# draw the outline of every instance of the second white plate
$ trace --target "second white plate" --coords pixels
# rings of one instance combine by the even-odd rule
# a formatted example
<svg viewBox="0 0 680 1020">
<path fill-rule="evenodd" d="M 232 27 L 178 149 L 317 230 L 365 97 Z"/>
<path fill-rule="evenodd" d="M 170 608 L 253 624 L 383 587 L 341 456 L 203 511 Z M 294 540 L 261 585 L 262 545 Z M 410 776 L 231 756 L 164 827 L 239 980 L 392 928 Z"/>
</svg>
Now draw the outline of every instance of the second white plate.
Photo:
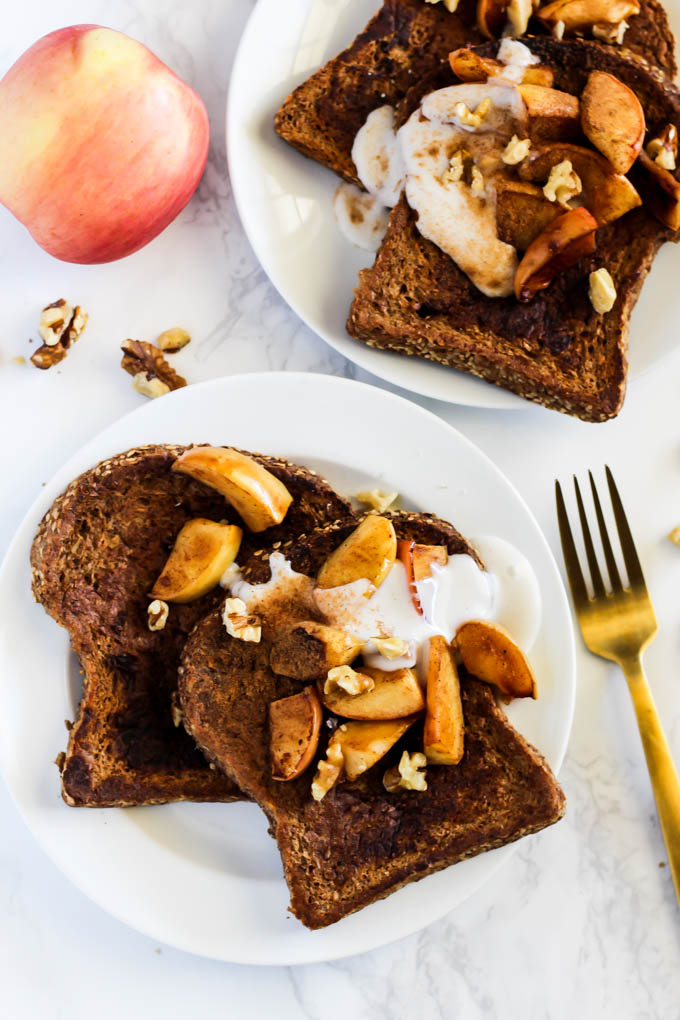
<svg viewBox="0 0 680 1020">
<path fill-rule="evenodd" d="M 259 0 L 243 35 L 231 77 L 227 115 L 227 144 L 231 179 L 240 216 L 254 251 L 279 293 L 306 324 L 343 355 L 365 369 L 394 384 L 429 397 L 455 403 L 500 409 L 537 407 L 508 392 L 464 373 L 417 358 L 371 348 L 347 334 L 345 325 L 359 270 L 373 263 L 373 255 L 353 247 L 339 232 L 331 202 L 339 181 L 334 174 L 295 151 L 274 134 L 273 117 L 286 96 L 320 66 L 347 46 L 380 6 L 380 0 L 263 0 Z M 659 254 L 631 319 L 630 368 L 632 379 L 676 349 L 680 325 L 680 301 L 676 295 L 677 249 L 668 243 Z M 672 27 L 680 20 L 680 0 L 669 0 L 667 6 Z"/>
<path fill-rule="evenodd" d="M 55 756 L 67 744 L 63 720 L 75 717 L 77 696 L 68 638 L 31 599 L 29 550 L 39 519 L 70 480 L 104 457 L 147 442 L 214 442 L 280 455 L 320 471 L 344 495 L 375 486 L 401 492 L 404 507 L 437 512 L 467 534 L 495 534 L 513 543 L 531 561 L 543 597 L 543 626 L 530 656 L 540 685 L 539 700 L 510 705 L 511 721 L 543 752 L 554 770 L 561 765 L 571 724 L 574 694 L 574 653 L 571 620 L 562 583 L 549 548 L 529 510 L 504 476 L 475 446 L 435 416 L 401 398 L 369 386 L 327 376 L 273 373 L 227 378 L 182 389 L 148 404 L 113 425 L 73 457 L 44 489 L 19 530 L 0 573 L 0 767 L 21 813 L 43 848 L 80 889 L 109 912 L 156 939 L 193 952 L 235 963 L 290 964 L 327 960 L 372 949 L 413 932 L 436 920 L 477 889 L 513 851 L 512 845 L 480 856 L 420 881 L 322 931 L 309 932 L 286 912 L 288 897 L 278 854 L 263 814 L 254 804 L 179 804 L 123 809 L 72 809 L 61 802 Z"/>
</svg>

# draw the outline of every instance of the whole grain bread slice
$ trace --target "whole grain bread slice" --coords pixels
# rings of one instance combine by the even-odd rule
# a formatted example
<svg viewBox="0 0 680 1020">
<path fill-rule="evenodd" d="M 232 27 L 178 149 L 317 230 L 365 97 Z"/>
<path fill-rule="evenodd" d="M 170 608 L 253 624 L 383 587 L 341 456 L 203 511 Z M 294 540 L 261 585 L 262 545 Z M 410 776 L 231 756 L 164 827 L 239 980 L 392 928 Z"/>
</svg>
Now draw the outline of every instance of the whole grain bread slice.
<svg viewBox="0 0 680 1020">
<path fill-rule="evenodd" d="M 65 754 L 60 757 L 63 797 L 69 805 L 100 806 L 145 804 L 179 800 L 232 800 L 242 797 L 234 782 L 210 767 L 180 724 L 174 702 L 180 653 L 189 630 L 224 596 L 220 587 L 189 604 L 171 606 L 165 629 L 150 632 L 147 619 L 148 593 L 163 566 L 181 527 L 194 516 L 243 524 L 220 494 L 171 468 L 186 446 L 158 445 L 133 449 L 108 459 L 74 480 L 42 519 L 31 550 L 33 596 L 59 624 L 67 629 L 83 672 L 83 693 Z M 255 536 L 245 531 L 240 556 L 248 558 L 256 548 L 290 540 L 321 524 L 352 513 L 349 507 L 319 475 L 278 458 L 252 455 L 287 486 L 294 499 L 283 523 Z"/>
<path fill-rule="evenodd" d="M 350 46 L 328 62 L 294 90 L 275 116 L 275 129 L 282 138 L 305 155 L 329 168 L 346 180 L 359 184 L 351 154 L 354 137 L 371 111 L 385 104 L 396 106 L 415 82 L 446 65 L 449 52 L 467 44 L 479 44 L 486 42 L 476 28 L 476 0 L 462 0 L 454 14 L 447 11 L 443 3 L 427 3 L 423 0 L 385 0 L 384 4 Z M 675 42 L 663 7 L 657 0 L 641 0 L 640 14 L 631 18 L 625 41 L 625 49 L 640 56 L 672 78 L 677 71 L 674 53 Z M 545 30 L 537 19 L 532 19 L 530 31 L 540 33 Z M 593 43 L 605 51 L 614 51 L 608 44 Z"/>
<path fill-rule="evenodd" d="M 623 402 L 626 384 L 628 323 L 643 282 L 662 243 L 674 237 L 642 206 L 597 231 L 596 253 L 573 266 L 525 305 L 513 298 L 488 299 L 479 292 L 449 256 L 418 233 L 416 216 L 403 196 L 391 215 L 388 231 L 372 268 L 361 271 L 346 327 L 350 335 L 375 347 L 420 356 L 473 374 L 545 406 L 595 423 L 616 416 Z M 670 122 L 680 126 L 680 93 L 656 70 L 639 59 L 587 41 L 558 42 L 548 38 L 530 38 L 525 42 L 555 73 L 555 88 L 580 96 L 591 70 L 607 70 L 633 89 L 643 105 L 650 133 Z M 611 273 L 618 296 L 612 311 L 598 316 L 588 298 L 588 273 L 603 266 Z M 455 82 L 445 69 L 412 89 L 399 114 L 403 121 L 426 91 Z"/>
<path fill-rule="evenodd" d="M 409 883 L 464 859 L 532 833 L 558 820 L 564 812 L 564 795 L 542 756 L 510 725 L 487 686 L 465 676 L 462 681 L 466 750 L 458 766 L 428 766 L 428 791 L 387 793 L 381 783 L 385 768 L 396 763 L 404 749 L 415 750 L 422 746 L 422 724 L 416 724 L 382 761 L 353 783 L 339 783 L 318 803 L 311 798 L 313 768 L 289 783 L 273 781 L 269 756 L 268 708 L 270 701 L 295 693 L 303 684 L 272 673 L 268 656 L 277 632 L 264 621 L 261 644 L 246 644 L 228 637 L 217 610 L 212 612 L 191 632 L 183 653 L 179 687 L 185 725 L 206 754 L 264 809 L 278 844 L 291 897 L 291 911 L 309 928 L 324 927 Z M 429 515 L 399 513 L 391 515 L 398 537 L 447 546 L 449 552 L 478 556 L 466 540 L 449 524 Z M 314 576 L 329 553 L 348 535 L 355 523 L 326 527 L 282 550 L 296 571 Z M 250 581 L 266 581 L 270 573 L 260 556 L 245 568 Z M 320 753 L 324 754 L 326 736 L 321 736 Z"/>
</svg>

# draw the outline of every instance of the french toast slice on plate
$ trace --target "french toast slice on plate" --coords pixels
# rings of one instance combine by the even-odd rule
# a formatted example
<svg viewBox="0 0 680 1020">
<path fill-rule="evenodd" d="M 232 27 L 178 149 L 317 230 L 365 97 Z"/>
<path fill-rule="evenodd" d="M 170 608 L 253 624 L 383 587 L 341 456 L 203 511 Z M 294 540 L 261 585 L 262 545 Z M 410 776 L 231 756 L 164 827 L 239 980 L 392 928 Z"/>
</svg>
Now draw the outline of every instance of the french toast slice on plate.
<svg viewBox="0 0 680 1020">
<path fill-rule="evenodd" d="M 388 230 L 373 266 L 361 271 L 346 327 L 350 335 L 373 346 L 423 357 L 472 373 L 542 405 L 594 422 L 604 421 L 618 414 L 626 391 L 628 322 L 644 280 L 661 243 L 677 236 L 653 217 L 644 204 L 597 230 L 595 251 L 562 273 L 527 303 L 518 302 L 515 297 L 489 299 L 480 292 L 449 256 L 419 233 L 415 215 L 402 195 L 390 218 Z M 523 41 L 555 74 L 554 88 L 580 97 L 592 70 L 608 72 L 634 90 L 644 110 L 650 136 L 668 123 L 680 125 L 680 93 L 659 71 L 639 59 L 585 40 L 563 42 L 537 37 Z M 589 298 L 589 274 L 602 266 L 611 274 L 617 296 L 614 306 L 606 315 L 597 314 Z M 414 88 L 402 105 L 399 120 L 404 120 L 426 92 L 456 83 L 453 75 L 444 69 Z M 480 53 L 492 56 L 495 48 L 483 47 Z"/>
<path fill-rule="evenodd" d="M 455 13 L 450 13 L 442 3 L 428 3 L 423 0 L 385 0 L 384 4 L 350 46 L 328 62 L 294 90 L 276 114 L 275 129 L 282 138 L 305 155 L 324 165 L 348 181 L 359 184 L 351 153 L 355 136 L 371 111 L 384 104 L 397 105 L 411 86 L 446 63 L 449 52 L 467 44 L 477 45 L 486 41 L 476 27 L 476 0 L 462 0 Z M 656 0 L 641 0 L 639 14 L 632 17 L 624 39 L 625 49 L 643 58 L 673 79 L 677 70 L 674 53 L 675 43 L 663 6 Z M 543 32 L 543 26 L 534 17 L 530 24 L 530 32 Z M 612 45 L 598 43 L 604 50 L 612 50 Z"/>
<path fill-rule="evenodd" d="M 211 768 L 181 725 L 173 707 L 181 649 L 191 628 L 224 596 L 219 586 L 188 604 L 172 604 L 165 628 L 153 632 L 148 626 L 149 593 L 165 564 L 178 532 L 186 522 L 197 517 L 243 525 L 238 514 L 217 491 L 171 468 L 186 446 L 154 445 L 133 449 L 108 459 L 75 479 L 47 512 L 38 529 L 31 551 L 33 594 L 51 616 L 68 631 L 83 673 L 83 695 L 69 735 L 67 752 L 60 759 L 63 797 L 68 804 L 82 806 L 123 806 L 183 800 L 226 801 L 243 797 L 232 780 Z M 240 556 L 247 557 L 256 549 L 292 539 L 319 525 L 352 514 L 348 504 L 317 474 L 278 458 L 249 455 L 284 483 L 293 499 L 283 522 L 255 535 L 245 529 Z"/>
<path fill-rule="evenodd" d="M 270 667 L 270 652 L 276 639 L 277 620 L 268 627 L 265 611 L 260 644 L 247 644 L 228 636 L 217 608 L 190 633 L 182 658 L 179 686 L 184 723 L 204 753 L 264 809 L 280 851 L 291 898 L 291 910 L 308 928 L 322 928 L 414 881 L 468 857 L 505 844 L 557 821 L 564 812 L 564 795 L 542 756 L 515 731 L 497 705 L 490 688 L 467 675 L 461 678 L 466 750 L 456 766 L 427 766 L 427 790 L 387 792 L 383 784 L 385 766 L 397 763 L 403 750 L 422 745 L 422 724 L 417 722 L 379 763 L 352 782 L 338 782 L 320 801 L 312 798 L 313 767 L 288 782 L 273 780 L 270 753 L 269 703 L 301 691 L 304 683 L 275 674 Z M 448 553 L 478 554 L 452 526 L 430 514 L 385 513 L 392 522 L 398 539 L 446 547 Z M 296 572 L 315 578 L 321 565 L 356 527 L 356 521 L 321 528 L 280 550 Z M 254 583 L 266 583 L 271 574 L 266 559 L 260 555 L 244 566 L 245 578 Z M 319 751 L 322 758 L 331 729 L 322 725 Z"/>
</svg>

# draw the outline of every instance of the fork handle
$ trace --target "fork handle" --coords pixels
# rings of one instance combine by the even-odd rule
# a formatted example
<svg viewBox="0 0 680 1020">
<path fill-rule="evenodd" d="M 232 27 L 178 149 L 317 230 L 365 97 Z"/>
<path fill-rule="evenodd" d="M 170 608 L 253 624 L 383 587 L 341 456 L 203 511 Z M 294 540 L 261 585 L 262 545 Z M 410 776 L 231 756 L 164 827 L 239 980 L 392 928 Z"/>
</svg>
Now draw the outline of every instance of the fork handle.
<svg viewBox="0 0 680 1020">
<path fill-rule="evenodd" d="M 669 864 L 679 905 L 680 901 L 680 782 L 646 677 L 640 657 L 622 663 L 634 706 L 655 799 L 660 823 L 668 854 Z"/>
</svg>

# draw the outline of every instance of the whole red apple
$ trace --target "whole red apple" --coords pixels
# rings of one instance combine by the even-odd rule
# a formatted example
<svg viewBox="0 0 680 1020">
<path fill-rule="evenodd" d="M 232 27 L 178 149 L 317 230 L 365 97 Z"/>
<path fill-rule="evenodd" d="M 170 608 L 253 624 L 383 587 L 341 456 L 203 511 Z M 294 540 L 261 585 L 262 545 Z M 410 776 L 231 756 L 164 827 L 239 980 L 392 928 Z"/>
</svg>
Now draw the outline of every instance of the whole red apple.
<svg viewBox="0 0 680 1020">
<path fill-rule="evenodd" d="M 208 153 L 209 127 L 206 110 L 199 96 L 142 44 L 112 29 L 91 25 L 79 25 L 58 30 L 40 39 L 21 56 L 0 82 L 0 138 L 3 142 L 0 163 L 0 201 L 27 227 L 38 244 L 54 257 L 73 263 L 99 263 L 113 261 L 138 250 L 161 232 L 189 201 L 203 173 Z"/>
</svg>

